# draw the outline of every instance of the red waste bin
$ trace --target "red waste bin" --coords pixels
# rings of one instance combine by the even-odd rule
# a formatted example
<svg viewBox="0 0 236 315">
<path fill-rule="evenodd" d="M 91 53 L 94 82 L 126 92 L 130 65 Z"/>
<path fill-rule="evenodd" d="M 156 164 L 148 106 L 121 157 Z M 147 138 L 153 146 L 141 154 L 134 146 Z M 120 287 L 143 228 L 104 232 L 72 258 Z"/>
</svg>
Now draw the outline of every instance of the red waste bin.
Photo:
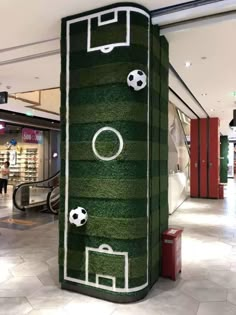
<svg viewBox="0 0 236 315">
<path fill-rule="evenodd" d="M 224 185 L 223 184 L 219 184 L 219 199 L 224 199 Z"/>
<path fill-rule="evenodd" d="M 172 280 L 176 280 L 177 276 L 181 271 L 182 267 L 181 256 L 181 240 L 182 230 L 178 229 L 170 228 L 162 234 L 162 276 L 165 277 L 171 278 Z"/>
</svg>

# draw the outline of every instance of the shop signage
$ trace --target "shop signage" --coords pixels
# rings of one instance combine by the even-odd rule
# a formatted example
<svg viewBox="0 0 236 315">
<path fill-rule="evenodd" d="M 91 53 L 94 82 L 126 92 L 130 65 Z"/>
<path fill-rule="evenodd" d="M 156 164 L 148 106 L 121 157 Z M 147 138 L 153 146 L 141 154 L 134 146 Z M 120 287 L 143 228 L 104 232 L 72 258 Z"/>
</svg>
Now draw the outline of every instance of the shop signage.
<svg viewBox="0 0 236 315">
<path fill-rule="evenodd" d="M 43 132 L 41 131 L 28 128 L 23 128 L 22 131 L 22 140 L 24 143 L 28 143 L 41 144 L 43 143 Z"/>
</svg>

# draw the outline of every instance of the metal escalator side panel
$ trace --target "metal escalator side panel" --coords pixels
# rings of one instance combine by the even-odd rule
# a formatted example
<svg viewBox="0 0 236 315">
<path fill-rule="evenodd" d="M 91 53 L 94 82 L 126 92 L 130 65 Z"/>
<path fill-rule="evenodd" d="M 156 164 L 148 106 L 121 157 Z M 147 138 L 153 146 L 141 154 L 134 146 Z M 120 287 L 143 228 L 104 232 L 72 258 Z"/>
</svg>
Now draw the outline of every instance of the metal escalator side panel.
<svg viewBox="0 0 236 315">
<path fill-rule="evenodd" d="M 52 192 L 54 188 L 58 187 L 59 185 L 60 172 L 57 172 L 57 173 L 50 177 L 50 178 L 40 181 L 23 183 L 15 187 L 13 194 L 13 204 L 16 209 L 23 211 L 34 208 L 43 207 L 47 205 L 48 195 Z"/>
</svg>

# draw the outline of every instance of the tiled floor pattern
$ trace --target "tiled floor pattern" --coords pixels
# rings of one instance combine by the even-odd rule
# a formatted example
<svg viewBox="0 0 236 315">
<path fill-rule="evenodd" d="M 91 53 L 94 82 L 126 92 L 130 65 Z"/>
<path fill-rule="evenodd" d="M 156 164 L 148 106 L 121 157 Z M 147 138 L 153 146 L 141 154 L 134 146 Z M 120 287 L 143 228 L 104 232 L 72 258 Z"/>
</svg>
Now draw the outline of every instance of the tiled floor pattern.
<svg viewBox="0 0 236 315">
<path fill-rule="evenodd" d="M 34 228 L 38 226 L 46 224 L 58 220 L 58 216 L 51 214 L 43 212 L 39 213 L 37 210 L 37 212 L 33 211 L 14 211 L 14 213 L 4 217 L 0 217 L 0 228 L 5 228 L 21 230 L 26 230 Z"/>
<path fill-rule="evenodd" d="M 187 200 L 170 218 L 171 226 L 184 228 L 182 247 L 183 251 L 183 271 L 179 278 L 176 282 L 161 278 L 144 301 L 127 305 L 119 305 L 61 290 L 57 279 L 58 271 L 57 261 L 58 233 L 57 221 L 24 231 L 0 228 L 0 314 L 5 315 L 11 314 L 16 315 L 28 314 L 33 315 L 73 315 L 77 314 L 116 315 L 236 315 L 236 197 L 234 191 L 235 187 L 233 182 L 230 184 L 227 200 Z M 10 214 L 12 210 L 10 200 L 7 208 L 2 209 L 6 201 L 0 201 L 0 217 Z"/>
</svg>

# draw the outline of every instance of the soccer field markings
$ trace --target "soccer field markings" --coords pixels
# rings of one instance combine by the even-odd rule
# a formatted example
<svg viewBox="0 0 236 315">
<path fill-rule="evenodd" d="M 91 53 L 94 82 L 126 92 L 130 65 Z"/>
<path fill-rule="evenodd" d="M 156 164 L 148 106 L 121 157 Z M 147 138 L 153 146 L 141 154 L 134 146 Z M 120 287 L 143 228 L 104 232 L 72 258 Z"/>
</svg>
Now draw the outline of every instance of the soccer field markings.
<svg viewBox="0 0 236 315">
<path fill-rule="evenodd" d="M 123 139 L 119 131 L 118 131 L 114 128 L 106 126 L 101 128 L 95 133 L 93 138 L 92 141 L 92 148 L 93 152 L 97 158 L 103 161 L 110 161 L 116 159 L 121 153 L 123 149 L 124 145 Z M 117 153 L 110 157 L 105 157 L 101 155 L 97 152 L 96 145 L 96 141 L 99 135 L 103 132 L 105 132 L 106 131 L 115 133 L 119 140 L 119 148 L 117 152 Z"/>
<path fill-rule="evenodd" d="M 128 252 L 117 252 L 113 251 L 112 247 L 106 244 L 103 244 L 99 246 L 99 248 L 86 247 L 85 263 L 86 267 L 86 276 L 85 278 L 88 283 L 89 281 L 89 252 L 93 252 L 103 254 L 119 256 L 124 256 L 124 273 L 125 285 L 124 289 L 128 291 L 128 281 L 129 269 Z M 115 281 L 116 283 L 116 277 L 113 277 L 109 275 L 96 274 L 96 286 L 98 287 L 100 286 L 97 280 L 98 280 L 97 276 L 109 279 L 115 279 L 113 283 L 113 287 L 107 287 L 111 290 L 116 291 L 120 290 L 114 285 L 114 282 Z"/>
<path fill-rule="evenodd" d="M 87 46 L 88 52 L 99 50 L 105 53 L 112 51 L 114 47 L 125 46 L 130 46 L 130 12 L 140 13 L 148 18 L 148 59 L 147 63 L 149 77 L 150 61 L 150 15 L 145 11 L 135 7 L 123 6 L 117 8 L 111 9 L 81 17 L 67 21 L 66 32 L 67 57 L 66 58 L 66 149 L 65 172 L 65 220 L 64 243 L 64 279 L 68 281 L 80 284 L 88 285 L 92 287 L 98 287 L 105 290 L 112 291 L 112 288 L 102 285 L 96 283 L 90 282 L 88 278 L 84 281 L 76 278 L 69 277 L 67 269 L 68 241 L 68 215 L 69 211 L 68 207 L 69 195 L 69 124 L 69 91 L 70 83 L 69 79 L 70 55 L 70 25 L 79 22 L 87 20 L 88 22 Z M 101 21 L 101 16 L 115 11 L 119 12 L 122 11 L 126 11 L 127 13 L 126 17 L 128 18 L 126 37 L 126 43 L 113 43 L 91 48 L 91 19 L 95 17 L 99 17 L 98 22 L 110 24 L 108 21 Z M 125 279 L 125 288 L 115 288 L 115 292 L 126 293 L 138 292 L 146 288 L 149 283 L 148 279 L 149 269 L 149 236 L 147 232 L 147 265 L 146 282 L 142 285 L 131 288 L 128 287 L 129 265 L 128 260 L 126 265 L 125 274 L 128 276 Z M 147 231 L 149 231 L 149 114 L 149 89 L 148 87 L 147 108 L 147 148 L 148 152 L 147 159 Z M 85 266 L 85 274 L 89 271 Z M 110 20 L 115 22 L 115 14 L 114 18 Z M 128 259 L 128 254 L 126 251 L 127 259 Z"/>
<path fill-rule="evenodd" d="M 114 9 L 108 10 L 89 17 L 88 16 L 88 21 L 87 42 L 87 52 L 100 51 L 103 53 L 109 53 L 116 47 L 126 46 L 130 46 L 130 11 L 126 10 L 121 10 L 120 8 L 116 8 Z M 91 19 L 93 18 L 97 18 L 98 20 L 98 26 L 102 26 L 111 24 L 119 22 L 118 21 L 118 12 L 126 12 L 126 34 L 125 41 L 123 42 L 112 43 L 95 47 L 91 47 Z M 114 13 L 114 18 L 104 21 L 101 20 L 101 17 L 110 13 Z"/>
</svg>

